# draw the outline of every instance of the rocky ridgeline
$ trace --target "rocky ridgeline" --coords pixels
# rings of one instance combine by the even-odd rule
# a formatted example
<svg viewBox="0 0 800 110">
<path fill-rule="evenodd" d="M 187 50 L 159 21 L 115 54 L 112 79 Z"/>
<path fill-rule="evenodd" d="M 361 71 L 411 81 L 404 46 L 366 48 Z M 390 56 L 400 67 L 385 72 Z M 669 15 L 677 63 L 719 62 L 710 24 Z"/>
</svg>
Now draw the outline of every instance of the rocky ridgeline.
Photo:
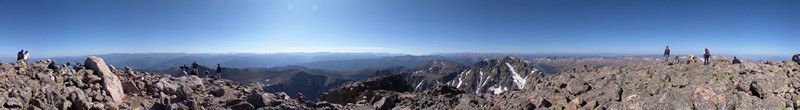
<svg viewBox="0 0 800 110">
<path fill-rule="evenodd" d="M 531 65 L 525 60 L 509 56 L 501 59 L 482 61 L 472 65 L 469 69 L 464 70 L 456 76 L 457 77 L 447 84 L 471 93 L 477 94 L 488 93 L 499 94 L 516 89 L 521 90 L 526 88 L 529 80 L 538 78 L 543 75 L 541 71 Z"/>
<path fill-rule="evenodd" d="M 16 63 L 0 63 L 0 109 L 13 109 L 76 110 L 135 109 L 210 109 L 214 110 L 223 109 L 235 109 L 239 110 L 256 109 L 296 109 L 319 108 L 340 108 L 330 104 L 294 99 L 290 98 L 286 93 L 267 93 L 263 92 L 259 83 L 247 85 L 235 83 L 228 80 L 205 78 L 199 78 L 195 76 L 174 77 L 164 74 L 157 74 L 132 71 L 129 67 L 122 70 L 117 70 L 112 67 L 105 65 L 103 59 L 96 57 L 88 57 L 83 66 L 77 66 L 73 68 L 68 68 L 63 65 L 51 65 L 52 61 L 39 61 L 29 64 L 24 61 L 20 61 Z"/>
</svg>

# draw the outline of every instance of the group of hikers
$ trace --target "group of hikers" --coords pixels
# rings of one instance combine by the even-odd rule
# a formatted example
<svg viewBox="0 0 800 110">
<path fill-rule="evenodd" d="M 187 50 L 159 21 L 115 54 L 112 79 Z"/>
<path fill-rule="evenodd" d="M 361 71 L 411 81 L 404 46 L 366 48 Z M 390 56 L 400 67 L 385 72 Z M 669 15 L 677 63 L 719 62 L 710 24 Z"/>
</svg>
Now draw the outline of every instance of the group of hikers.
<svg viewBox="0 0 800 110">
<path fill-rule="evenodd" d="M 71 65 L 71 63 L 69 62 L 65 63 L 62 65 L 57 65 L 54 60 L 47 59 L 47 63 L 48 62 L 50 63 L 46 65 L 48 69 L 57 70 L 61 69 L 63 67 L 69 68 L 77 70 L 84 68 L 82 64 L 80 63 L 74 63 L 77 65 Z M 17 63 L 28 63 L 28 61 L 30 58 L 30 54 L 28 50 L 21 49 L 17 54 Z"/>
<path fill-rule="evenodd" d="M 204 72 L 204 74 L 200 75 L 198 71 L 198 68 L 201 66 L 197 63 L 196 59 L 195 61 L 193 61 L 191 69 L 186 65 L 185 64 L 182 66 L 180 68 L 184 74 L 185 75 L 205 76 L 209 76 L 210 74 L 209 70 L 207 68 Z M 212 76 L 215 77 L 220 78 L 222 74 L 222 69 L 219 63 L 217 65 L 216 72 L 216 76 Z M 190 72 L 187 72 L 188 71 Z"/>
<path fill-rule="evenodd" d="M 17 59 L 18 61 L 21 60 L 27 61 L 29 57 L 29 55 L 28 51 L 27 51 L 23 49 L 19 51 L 17 55 Z"/>
<path fill-rule="evenodd" d="M 710 52 L 708 48 L 705 48 L 705 50 L 703 56 L 704 61 L 704 65 L 708 65 L 709 64 L 709 60 L 711 56 Z M 670 56 L 670 51 L 669 46 L 666 46 L 666 48 L 664 52 L 664 58 L 666 62 L 669 62 Z M 698 62 L 696 61 L 696 57 L 693 55 L 689 55 L 689 59 L 687 60 L 687 64 L 694 62 Z M 679 55 L 674 57 L 674 62 L 677 63 L 681 62 L 680 61 Z M 738 58 L 737 60 L 735 56 L 733 59 L 738 61 Z"/>
<path fill-rule="evenodd" d="M 707 48 L 706 47 L 703 55 L 704 59 L 704 65 L 708 65 L 710 61 L 710 59 L 709 61 L 711 55 L 709 49 Z M 666 46 L 666 48 L 664 52 L 664 58 L 666 62 L 669 62 L 670 55 L 670 51 L 669 46 Z M 791 60 L 799 65 L 800 65 L 800 54 L 797 54 L 793 55 Z M 689 64 L 693 62 L 696 62 L 696 57 L 693 55 L 689 55 L 689 59 L 687 60 L 687 64 Z M 740 64 L 742 63 L 735 55 L 732 60 L 732 64 Z M 674 58 L 674 62 L 677 63 L 681 62 L 680 61 L 679 56 L 675 56 Z"/>
</svg>

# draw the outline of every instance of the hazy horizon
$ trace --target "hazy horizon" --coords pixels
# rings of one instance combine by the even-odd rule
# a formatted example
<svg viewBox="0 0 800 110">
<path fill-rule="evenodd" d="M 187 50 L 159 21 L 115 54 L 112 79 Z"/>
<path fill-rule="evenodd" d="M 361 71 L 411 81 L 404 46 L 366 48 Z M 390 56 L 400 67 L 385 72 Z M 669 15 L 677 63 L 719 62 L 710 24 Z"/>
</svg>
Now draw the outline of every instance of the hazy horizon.
<svg viewBox="0 0 800 110">
<path fill-rule="evenodd" d="M 704 0 L 649 1 L 641 0 L 511 0 L 502 2 L 485 0 L 446 1 L 434 0 L 206 0 L 143 0 L 121 1 L 90 0 L 72 1 L 45 0 L 0 0 L 0 51 L 0 57 L 14 57 L 20 49 L 30 50 L 33 57 L 73 56 L 116 53 L 270 53 L 293 52 L 357 52 L 400 53 L 418 55 L 465 52 L 486 53 L 601 53 L 624 54 L 661 54 L 667 45 L 676 54 L 700 53 L 708 46 L 712 54 L 729 55 L 760 55 L 789 56 L 800 52 L 793 44 L 800 39 L 800 0 L 779 0 L 757 1 L 735 0 L 730 1 Z"/>
</svg>

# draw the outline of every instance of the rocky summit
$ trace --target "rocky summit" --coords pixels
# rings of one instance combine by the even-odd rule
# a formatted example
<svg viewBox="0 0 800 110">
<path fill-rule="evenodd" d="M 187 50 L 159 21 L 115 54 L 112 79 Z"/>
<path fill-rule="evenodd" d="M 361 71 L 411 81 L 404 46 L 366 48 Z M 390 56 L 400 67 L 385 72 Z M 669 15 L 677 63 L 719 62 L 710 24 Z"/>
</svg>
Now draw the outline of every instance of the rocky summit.
<svg viewBox="0 0 800 110">
<path fill-rule="evenodd" d="M 650 62 L 625 65 L 608 65 L 600 67 L 587 67 L 565 68 L 554 74 L 544 74 L 523 59 L 508 57 L 500 59 L 482 61 L 468 67 L 445 61 L 434 61 L 420 71 L 409 71 L 414 74 L 397 72 L 387 75 L 383 75 L 347 82 L 323 93 L 318 100 L 310 100 L 301 94 L 278 92 L 264 92 L 265 85 L 258 82 L 243 84 L 224 79 L 220 79 L 191 76 L 172 76 L 168 74 L 135 71 L 127 67 L 123 70 L 111 69 L 100 57 L 87 57 L 83 65 L 55 65 L 53 61 L 43 60 L 30 63 L 19 61 L 15 63 L 0 63 L 0 109 L 42 109 L 46 110 L 67 109 L 83 110 L 92 109 L 100 110 L 105 109 L 163 109 L 216 110 L 223 109 L 244 110 L 267 109 L 466 109 L 635 109 L 794 109 L 800 108 L 800 64 L 766 61 L 761 62 L 744 60 L 741 64 L 732 64 L 730 58 L 720 57 L 713 59 L 709 65 L 699 63 L 667 63 L 654 60 Z M 436 73 L 434 77 L 422 78 L 423 73 Z M 424 89 L 420 89 L 420 85 L 424 85 Z"/>
<path fill-rule="evenodd" d="M 287 93 L 267 93 L 262 90 L 260 83 L 246 84 L 240 84 L 228 80 L 208 78 L 202 78 L 194 76 L 173 77 L 167 74 L 162 74 L 134 71 L 127 67 L 123 70 L 117 70 L 109 68 L 101 57 L 88 57 L 83 65 L 69 65 L 75 67 L 69 68 L 65 65 L 49 65 L 56 62 L 44 60 L 29 64 L 22 61 L 15 63 L 0 63 L 0 105 L 0 109 L 68 110 L 95 110 L 118 109 L 148 109 L 160 110 L 165 109 L 196 110 L 211 109 L 209 110 L 228 109 L 244 110 L 253 109 L 299 109 L 322 108 L 336 109 L 340 107 L 322 102 L 318 103 L 289 97 Z"/>
</svg>

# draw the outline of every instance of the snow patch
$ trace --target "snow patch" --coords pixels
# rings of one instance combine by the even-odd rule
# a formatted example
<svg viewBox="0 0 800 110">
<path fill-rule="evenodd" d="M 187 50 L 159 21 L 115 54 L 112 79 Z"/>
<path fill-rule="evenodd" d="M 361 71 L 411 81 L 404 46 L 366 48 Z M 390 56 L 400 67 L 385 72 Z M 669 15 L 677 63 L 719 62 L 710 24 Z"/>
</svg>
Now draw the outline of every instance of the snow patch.
<svg viewBox="0 0 800 110">
<path fill-rule="evenodd" d="M 480 90 L 480 88 L 484 87 L 487 82 L 488 82 L 491 77 L 491 75 L 490 75 L 485 78 L 481 80 L 480 80 L 479 79 L 479 83 L 475 85 L 478 86 L 475 88 L 477 88 L 475 92 L 475 94 L 478 94 Z M 483 73 L 482 71 L 481 71 L 478 72 L 481 74 L 482 77 Z M 482 83 L 480 82 L 481 81 L 482 81 Z"/>
<path fill-rule="evenodd" d="M 471 71 L 472 70 L 468 70 L 468 71 L 463 72 L 457 76 L 458 78 L 458 85 L 456 85 L 456 88 L 460 88 L 460 87 L 462 84 L 465 77 L 469 77 L 468 76 Z"/>
<path fill-rule="evenodd" d="M 505 87 L 496 85 L 494 86 L 493 86 L 489 88 L 488 89 L 488 90 L 493 91 L 494 94 L 497 95 L 498 95 L 508 90 L 507 87 Z"/>
<path fill-rule="evenodd" d="M 419 88 L 423 83 L 425 80 L 424 80 L 420 81 L 420 82 L 415 88 L 415 90 L 419 90 Z"/>
<path fill-rule="evenodd" d="M 459 81 L 457 86 L 456 87 L 456 88 L 460 88 L 460 86 L 461 86 L 463 81 L 462 78 L 458 78 L 458 82 Z"/>
<path fill-rule="evenodd" d="M 514 83 L 516 84 L 519 89 L 524 89 L 524 87 L 526 83 L 527 76 L 524 78 L 519 75 L 515 70 L 513 66 L 508 63 L 505 63 L 509 68 L 512 73 L 512 78 L 514 79 Z"/>
</svg>

